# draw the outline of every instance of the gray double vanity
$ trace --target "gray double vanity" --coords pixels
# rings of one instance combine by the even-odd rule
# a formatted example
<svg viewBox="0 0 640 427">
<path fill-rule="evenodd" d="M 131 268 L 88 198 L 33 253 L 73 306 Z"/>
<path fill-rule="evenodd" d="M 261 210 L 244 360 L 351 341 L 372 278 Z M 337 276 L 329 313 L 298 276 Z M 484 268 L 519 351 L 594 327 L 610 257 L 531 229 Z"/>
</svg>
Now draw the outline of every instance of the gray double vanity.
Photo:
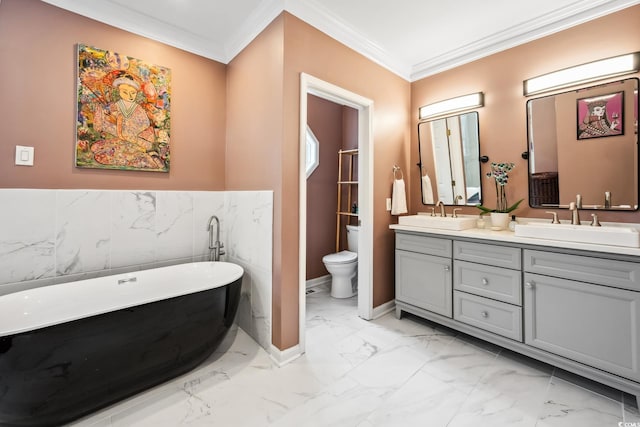
<svg viewBox="0 0 640 427">
<path fill-rule="evenodd" d="M 396 266 L 396 315 L 399 319 L 404 311 L 410 313 L 540 360 L 640 397 L 640 249 L 517 237 L 514 232 L 483 229 L 451 231 L 404 225 L 391 225 L 396 234 L 395 262 Z"/>
<path fill-rule="evenodd" d="M 398 223 L 390 226 L 395 232 L 395 265 L 396 317 L 410 313 L 632 394 L 640 401 L 640 224 L 599 223 L 597 215 L 610 210 L 635 212 L 638 208 L 637 77 L 527 101 L 527 147 L 522 157 L 528 160 L 529 207 L 542 209 L 538 218 L 519 218 L 514 230 L 475 227 L 478 215 L 456 215 L 460 208 L 483 204 L 482 189 L 493 191 L 493 184 L 482 184 L 486 157 L 481 156 L 477 113 L 465 113 L 445 118 L 423 119 L 418 123 L 420 181 L 424 211 L 417 215 L 400 216 Z M 607 105 L 609 133 L 596 136 L 584 134 L 594 112 L 582 113 L 581 107 L 592 109 L 592 104 Z M 613 123 L 623 113 L 627 116 L 623 128 Z M 447 204 L 445 217 L 434 206 Z M 550 222 L 559 212 L 562 218 L 561 224 Z M 569 223 L 570 209 L 575 210 L 573 222 Z"/>
</svg>

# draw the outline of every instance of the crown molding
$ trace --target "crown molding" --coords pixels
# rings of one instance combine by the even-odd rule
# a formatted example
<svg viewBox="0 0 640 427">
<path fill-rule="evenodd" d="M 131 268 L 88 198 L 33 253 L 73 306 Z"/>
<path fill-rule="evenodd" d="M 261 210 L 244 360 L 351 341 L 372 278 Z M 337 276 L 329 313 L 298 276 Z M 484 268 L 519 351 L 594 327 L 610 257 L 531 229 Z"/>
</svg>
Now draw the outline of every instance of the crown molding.
<svg viewBox="0 0 640 427">
<path fill-rule="evenodd" d="M 108 0 L 93 1 L 89 2 L 85 0 L 41 0 L 46 3 L 121 29 L 207 58 L 226 63 L 224 47 L 220 44 L 191 32 L 177 27 L 171 23 L 162 21 Z M 144 25 L 139 24 L 144 21 Z"/>
<path fill-rule="evenodd" d="M 238 28 L 235 32 L 228 37 L 224 44 L 225 60 L 222 62 L 228 63 L 259 35 L 284 9 L 284 0 L 265 0 L 261 2 L 259 7 L 252 12 Z"/>
<path fill-rule="evenodd" d="M 571 6 L 560 8 L 548 14 L 514 26 L 417 64 L 411 64 L 401 60 L 381 46 L 369 40 L 327 9 L 320 0 L 264 0 L 222 44 L 157 19 L 130 9 L 109 0 L 92 1 L 80 0 L 41 0 L 47 3 L 113 26 L 222 63 L 227 64 L 239 53 L 284 10 L 288 12 L 374 62 L 410 82 L 424 78 L 496 53 L 640 3 L 640 0 L 577 0 Z"/>
<path fill-rule="evenodd" d="M 355 31 L 340 18 L 329 11 L 318 1 L 314 0 L 285 0 L 285 10 L 305 22 L 376 63 L 403 78 L 408 80 L 411 72 L 411 65 L 400 60 L 379 45 L 369 40 L 361 34 Z"/>
<path fill-rule="evenodd" d="M 640 3 L 640 0 L 600 0 L 586 2 L 568 7 L 561 8 L 551 13 L 539 17 L 476 41 L 467 45 L 415 65 L 412 69 L 410 76 L 410 81 L 415 81 L 456 67 L 496 53 L 572 27 Z"/>
</svg>

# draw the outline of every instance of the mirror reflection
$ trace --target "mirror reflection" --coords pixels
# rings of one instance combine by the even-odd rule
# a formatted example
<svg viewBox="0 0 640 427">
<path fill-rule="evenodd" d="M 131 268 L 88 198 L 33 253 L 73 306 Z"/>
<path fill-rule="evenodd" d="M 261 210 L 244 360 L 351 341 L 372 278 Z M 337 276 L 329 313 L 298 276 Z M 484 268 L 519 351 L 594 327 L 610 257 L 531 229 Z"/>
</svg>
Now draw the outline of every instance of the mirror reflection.
<svg viewBox="0 0 640 427">
<path fill-rule="evenodd" d="M 421 178 L 422 204 L 433 204 L 440 201 L 448 205 L 476 205 L 481 204 L 481 181 L 480 177 L 478 115 L 477 111 L 439 119 L 418 123 L 418 132 Z"/>
<path fill-rule="evenodd" d="M 531 207 L 544 208 L 568 207 L 570 202 L 581 201 L 583 209 L 633 210 L 638 209 L 638 152 L 637 148 L 638 78 L 624 80 L 529 100 L 527 106 L 529 170 L 529 202 Z"/>
</svg>

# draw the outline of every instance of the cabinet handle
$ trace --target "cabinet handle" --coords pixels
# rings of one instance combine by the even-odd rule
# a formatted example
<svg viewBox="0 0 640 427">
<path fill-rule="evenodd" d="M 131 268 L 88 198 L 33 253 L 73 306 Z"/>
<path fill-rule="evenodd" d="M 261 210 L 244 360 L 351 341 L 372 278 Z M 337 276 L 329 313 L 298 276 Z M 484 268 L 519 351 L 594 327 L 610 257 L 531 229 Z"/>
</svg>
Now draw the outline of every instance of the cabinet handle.
<svg viewBox="0 0 640 427">
<path fill-rule="evenodd" d="M 481 311 L 481 315 L 483 318 L 487 318 L 489 314 L 487 311 Z"/>
<path fill-rule="evenodd" d="M 482 278 L 481 282 L 483 286 L 484 284 L 485 286 L 489 284 L 489 282 L 487 278 Z"/>
<path fill-rule="evenodd" d="M 525 282 L 525 287 L 531 289 L 533 289 L 535 286 L 535 282 L 531 281 L 529 282 Z"/>
<path fill-rule="evenodd" d="M 448 266 L 444 266 L 444 270 L 445 272 L 449 272 L 450 271 L 450 267 Z"/>
</svg>

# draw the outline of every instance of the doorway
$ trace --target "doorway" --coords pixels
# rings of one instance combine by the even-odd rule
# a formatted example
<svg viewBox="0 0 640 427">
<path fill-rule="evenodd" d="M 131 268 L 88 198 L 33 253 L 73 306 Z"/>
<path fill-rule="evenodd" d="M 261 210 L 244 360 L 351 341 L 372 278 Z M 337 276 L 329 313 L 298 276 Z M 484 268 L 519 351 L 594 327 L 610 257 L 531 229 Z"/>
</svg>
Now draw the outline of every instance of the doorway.
<svg viewBox="0 0 640 427">
<path fill-rule="evenodd" d="M 311 94 L 343 106 L 354 108 L 358 113 L 358 144 L 359 148 L 358 163 L 359 179 L 358 204 L 360 229 L 358 239 L 358 316 L 369 321 L 373 315 L 372 259 L 373 255 L 373 144 L 372 121 L 373 101 L 302 72 L 301 76 L 300 105 L 300 132 L 299 189 L 300 193 L 299 210 L 299 333 L 300 353 L 305 352 L 306 306 L 306 273 L 307 209 L 306 160 L 307 96 Z"/>
</svg>

